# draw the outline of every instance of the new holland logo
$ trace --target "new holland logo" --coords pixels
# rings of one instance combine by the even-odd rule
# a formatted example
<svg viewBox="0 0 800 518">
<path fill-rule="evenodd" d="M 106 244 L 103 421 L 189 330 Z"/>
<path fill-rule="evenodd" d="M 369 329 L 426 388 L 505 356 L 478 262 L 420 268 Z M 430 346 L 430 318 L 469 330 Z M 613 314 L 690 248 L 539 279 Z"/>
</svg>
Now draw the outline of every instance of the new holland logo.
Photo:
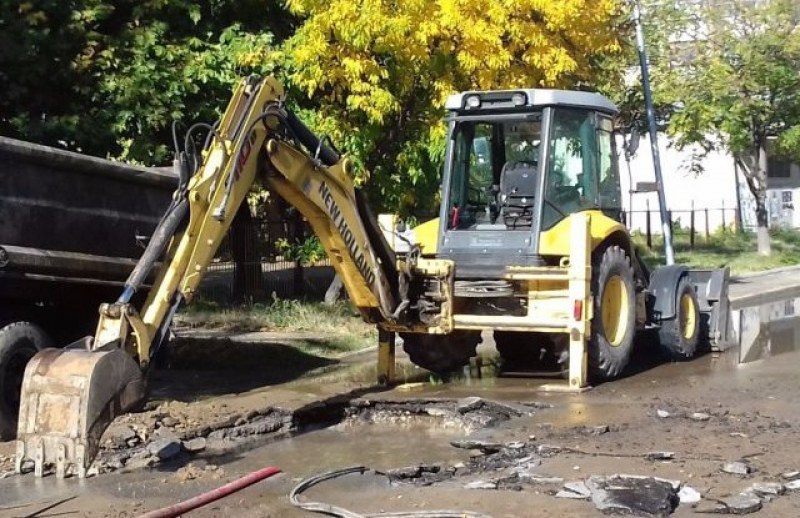
<svg viewBox="0 0 800 518">
<path fill-rule="evenodd" d="M 347 247 L 349 253 L 361 274 L 366 280 L 369 285 L 373 287 L 375 280 L 375 275 L 371 270 L 366 255 L 358 245 L 357 241 L 352 231 L 348 225 L 339 207 L 325 182 L 321 182 L 318 191 L 318 193 L 322 199 L 328 213 L 335 226 L 342 237 Z"/>
</svg>

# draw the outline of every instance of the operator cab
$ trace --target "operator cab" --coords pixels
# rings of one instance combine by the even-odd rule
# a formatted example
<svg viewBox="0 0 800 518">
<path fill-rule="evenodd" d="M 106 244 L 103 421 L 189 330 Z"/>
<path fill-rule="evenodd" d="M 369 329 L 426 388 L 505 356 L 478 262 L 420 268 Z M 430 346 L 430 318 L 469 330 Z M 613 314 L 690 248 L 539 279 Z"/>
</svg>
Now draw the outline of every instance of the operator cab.
<svg viewBox="0 0 800 518">
<path fill-rule="evenodd" d="M 621 212 L 618 167 L 614 145 L 612 119 L 618 109 L 607 98 L 595 93 L 572 91 L 527 89 L 484 92 L 466 92 L 450 96 L 447 101 L 449 132 L 441 207 L 439 257 L 457 260 L 459 278 L 491 277 L 502 272 L 507 265 L 531 266 L 547 264 L 547 259 L 538 254 L 539 236 L 573 213 L 589 209 L 600 210 L 618 220 Z"/>
</svg>

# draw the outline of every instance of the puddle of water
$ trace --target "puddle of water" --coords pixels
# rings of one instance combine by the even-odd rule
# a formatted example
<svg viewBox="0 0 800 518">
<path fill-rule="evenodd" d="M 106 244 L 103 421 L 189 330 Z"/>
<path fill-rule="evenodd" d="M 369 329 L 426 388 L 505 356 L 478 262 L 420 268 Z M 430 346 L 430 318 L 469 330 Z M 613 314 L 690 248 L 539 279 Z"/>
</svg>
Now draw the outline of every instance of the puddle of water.
<svg viewBox="0 0 800 518">
<path fill-rule="evenodd" d="M 240 475 L 271 465 L 279 466 L 286 475 L 293 479 L 306 477 L 345 466 L 364 465 L 374 469 L 383 470 L 422 463 L 457 462 L 466 459 L 470 453 L 450 446 L 449 441 L 464 436 L 464 431 L 456 427 L 436 426 L 436 421 L 427 422 L 421 420 L 400 426 L 388 423 L 367 423 L 351 422 L 313 431 L 244 451 L 197 461 L 200 465 L 207 461 L 222 466 L 227 476 Z M 179 466 L 166 465 L 158 469 L 106 475 L 82 480 L 74 479 L 60 480 L 52 476 L 39 479 L 30 476 L 14 477 L 0 481 L 0 502 L 4 506 L 27 505 L 33 502 L 46 502 L 74 496 L 89 495 L 100 502 L 110 499 L 128 501 L 149 498 L 175 500 L 191 496 L 204 487 L 215 487 L 221 484 L 220 480 L 199 479 L 187 484 L 176 483 L 173 473 Z M 38 503 L 30 507 L 42 507 Z"/>
<path fill-rule="evenodd" d="M 739 363 L 748 363 L 800 349 L 800 297 L 777 301 L 733 311 L 733 321 L 735 330 L 739 338 Z"/>
</svg>

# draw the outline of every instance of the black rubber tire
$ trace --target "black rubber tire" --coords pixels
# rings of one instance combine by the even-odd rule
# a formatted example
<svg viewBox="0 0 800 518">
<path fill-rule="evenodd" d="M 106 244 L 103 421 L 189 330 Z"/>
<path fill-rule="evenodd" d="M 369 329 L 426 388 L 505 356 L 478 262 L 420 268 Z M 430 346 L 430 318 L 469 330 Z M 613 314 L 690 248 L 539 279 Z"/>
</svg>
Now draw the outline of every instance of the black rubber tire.
<svg viewBox="0 0 800 518">
<path fill-rule="evenodd" d="M 693 358 L 696 352 L 699 338 L 699 328 L 700 322 L 699 307 L 696 293 L 688 277 L 683 275 L 677 284 L 675 304 L 676 312 L 675 318 L 661 322 L 661 326 L 658 332 L 659 345 L 663 353 L 670 359 L 674 361 L 683 361 Z M 684 296 L 691 297 L 693 315 L 685 315 L 681 301 Z M 683 328 L 686 318 L 693 318 L 694 329 L 690 337 L 686 337 L 683 332 Z"/>
<path fill-rule="evenodd" d="M 589 363 L 588 368 L 590 378 L 594 380 L 605 380 L 614 378 L 621 374 L 628 363 L 632 352 L 635 329 L 635 293 L 634 276 L 629 257 L 623 249 L 615 245 L 597 252 L 593 261 L 591 288 L 594 310 L 588 349 Z M 612 345 L 606 336 L 603 324 L 601 303 L 608 280 L 617 275 L 624 285 L 627 296 L 628 313 L 623 335 L 618 345 Z"/>
<path fill-rule="evenodd" d="M 40 350 L 51 346 L 51 341 L 47 333 L 35 324 L 28 322 L 16 322 L 7 325 L 0 330 L 0 440 L 10 440 L 16 437 L 21 385 L 25 367 L 30 359 Z"/>
<path fill-rule="evenodd" d="M 477 353 L 476 349 L 481 340 L 480 332 L 458 330 L 446 335 L 438 335 L 414 333 L 401 333 L 405 352 L 409 355 L 411 362 L 418 366 L 435 373 L 445 373 L 453 371 L 469 364 L 470 358 L 474 357 Z"/>
<path fill-rule="evenodd" d="M 534 332 L 494 331 L 493 335 L 496 348 L 503 362 L 503 366 L 505 369 L 519 367 L 527 369 L 548 370 L 560 370 L 554 342 L 552 335 L 546 333 Z"/>
</svg>

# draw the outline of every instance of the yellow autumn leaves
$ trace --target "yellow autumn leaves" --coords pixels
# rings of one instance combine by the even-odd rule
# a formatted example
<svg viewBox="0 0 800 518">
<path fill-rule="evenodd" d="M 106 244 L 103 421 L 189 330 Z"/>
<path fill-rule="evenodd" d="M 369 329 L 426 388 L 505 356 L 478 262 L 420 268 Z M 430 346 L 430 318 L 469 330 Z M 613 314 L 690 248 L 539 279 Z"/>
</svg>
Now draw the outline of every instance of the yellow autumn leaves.
<svg viewBox="0 0 800 518">
<path fill-rule="evenodd" d="M 621 7 L 619 0 L 360 0 L 290 0 L 287 5 L 293 13 L 306 19 L 290 42 L 288 56 L 293 62 L 293 81 L 310 95 L 322 95 L 351 109 L 363 112 L 369 120 L 379 122 L 402 107 L 402 97 L 416 88 L 425 91 L 435 105 L 441 106 L 448 94 L 458 90 L 548 86 L 566 86 L 591 77 L 593 58 L 618 52 L 620 46 L 616 29 Z"/>
</svg>

